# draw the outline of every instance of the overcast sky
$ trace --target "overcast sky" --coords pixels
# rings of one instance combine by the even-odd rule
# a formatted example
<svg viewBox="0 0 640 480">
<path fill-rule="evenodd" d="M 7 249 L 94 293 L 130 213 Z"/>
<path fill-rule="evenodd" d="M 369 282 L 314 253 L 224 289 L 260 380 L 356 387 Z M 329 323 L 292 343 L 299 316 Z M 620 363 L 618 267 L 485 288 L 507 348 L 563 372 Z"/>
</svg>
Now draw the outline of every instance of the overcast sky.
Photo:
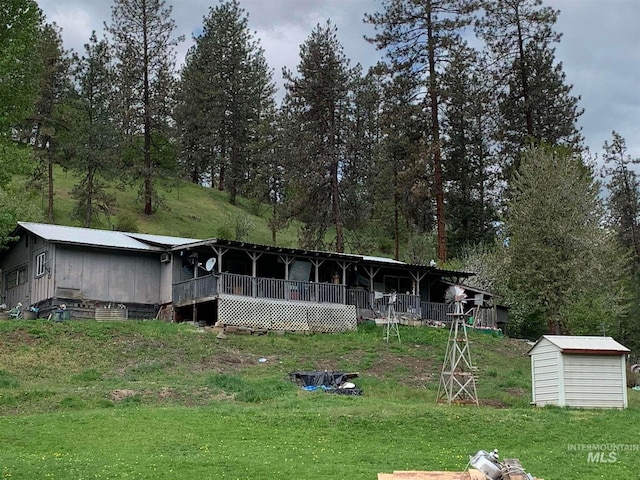
<svg viewBox="0 0 640 480">
<path fill-rule="evenodd" d="M 564 35 L 557 49 L 557 60 L 562 62 L 568 83 L 573 85 L 573 94 L 581 97 L 580 105 L 585 111 L 579 121 L 585 141 L 592 153 L 601 154 L 603 142 L 611 139 L 611 131 L 615 130 L 625 138 L 631 156 L 640 159 L 640 0 L 546 0 L 545 3 L 561 11 L 556 29 Z M 286 67 L 294 71 L 299 62 L 299 48 L 316 25 L 330 19 L 337 26 L 339 39 L 352 64 L 359 63 L 366 67 L 375 64 L 381 56 L 374 46 L 363 40 L 364 35 L 374 35 L 373 27 L 362 21 L 365 12 L 371 13 L 381 9 L 381 0 L 240 0 L 241 6 L 248 12 L 250 24 L 265 51 L 265 56 L 274 73 L 274 80 L 281 86 L 281 69 Z M 102 34 L 104 21 L 111 23 L 111 0 L 37 0 L 48 21 L 54 21 L 61 27 L 65 48 L 81 53 L 93 29 Z M 177 25 L 177 34 L 184 34 L 187 40 L 179 46 L 178 62 L 182 63 L 193 34 L 199 31 L 211 5 L 217 5 L 217 0 L 167 0 L 167 5 L 173 5 L 173 17 Z"/>
</svg>

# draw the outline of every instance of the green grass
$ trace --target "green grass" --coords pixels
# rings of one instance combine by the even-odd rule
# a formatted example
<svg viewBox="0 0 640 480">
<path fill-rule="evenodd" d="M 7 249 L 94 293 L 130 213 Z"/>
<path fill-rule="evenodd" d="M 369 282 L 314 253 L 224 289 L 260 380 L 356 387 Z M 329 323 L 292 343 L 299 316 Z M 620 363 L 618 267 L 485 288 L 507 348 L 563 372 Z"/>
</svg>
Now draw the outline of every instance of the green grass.
<svg viewBox="0 0 640 480">
<path fill-rule="evenodd" d="M 245 216 L 252 224 L 248 237 L 243 240 L 261 244 L 272 244 L 272 239 L 267 224 L 270 212 L 266 205 L 260 205 L 243 198 L 238 198 L 236 206 L 229 205 L 227 193 L 186 182 L 169 182 L 161 179 L 156 182 L 156 186 L 163 203 L 152 216 L 143 215 L 143 205 L 138 197 L 138 186 L 115 186 L 109 190 L 117 196 L 117 205 L 112 215 L 94 220 L 93 228 L 111 229 L 117 223 L 118 215 L 124 213 L 132 217 L 137 225 L 138 232 L 194 238 L 207 238 L 220 237 L 234 239 L 227 225 L 238 216 Z M 54 167 L 54 219 L 56 224 L 78 226 L 82 226 L 79 221 L 70 216 L 76 202 L 71 196 L 72 187 L 79 181 L 71 171 L 64 171 L 58 167 Z M 278 233 L 277 240 L 279 245 L 293 247 L 297 244 L 297 223 Z M 47 204 L 44 192 L 41 199 L 43 211 Z"/>
<path fill-rule="evenodd" d="M 577 451 L 571 446 L 609 443 L 637 445 L 640 404 L 639 392 L 629 391 L 630 407 L 623 411 L 580 410 L 530 407 L 530 373 L 526 342 L 471 334 L 471 354 L 479 368 L 480 407 L 436 405 L 435 399 L 447 332 L 435 329 L 401 328 L 402 343 L 384 341 L 382 328 L 367 326 L 356 332 L 337 335 L 231 336 L 224 340 L 190 325 L 153 322 L 71 322 L 56 324 L 39 321 L 4 321 L 0 327 L 0 478 L 23 479 L 45 478 L 232 479 L 321 479 L 330 478 L 375 479 L 378 472 L 410 469 L 459 471 L 466 467 L 469 455 L 480 449 L 498 448 L 503 456 L 519 458 L 528 471 L 547 480 L 636 478 L 638 452 L 618 452 L 615 463 L 589 463 L 587 451 Z M 361 398 L 302 391 L 289 381 L 289 372 L 306 369 L 338 369 L 360 373 L 354 382 L 365 391 Z"/>
</svg>

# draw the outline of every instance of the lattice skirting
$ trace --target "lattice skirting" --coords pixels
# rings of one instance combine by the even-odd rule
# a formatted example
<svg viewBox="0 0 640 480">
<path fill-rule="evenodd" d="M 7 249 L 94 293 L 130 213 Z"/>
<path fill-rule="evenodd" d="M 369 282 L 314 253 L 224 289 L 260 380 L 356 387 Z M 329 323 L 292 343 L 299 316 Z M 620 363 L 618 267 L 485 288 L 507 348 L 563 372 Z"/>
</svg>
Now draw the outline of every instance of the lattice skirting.
<svg viewBox="0 0 640 480">
<path fill-rule="evenodd" d="M 228 295 L 219 295 L 218 320 L 225 325 L 229 325 L 274 330 L 319 332 L 328 333 L 355 330 L 357 326 L 356 306 L 336 304 L 321 304 L 276 300 Z"/>
</svg>

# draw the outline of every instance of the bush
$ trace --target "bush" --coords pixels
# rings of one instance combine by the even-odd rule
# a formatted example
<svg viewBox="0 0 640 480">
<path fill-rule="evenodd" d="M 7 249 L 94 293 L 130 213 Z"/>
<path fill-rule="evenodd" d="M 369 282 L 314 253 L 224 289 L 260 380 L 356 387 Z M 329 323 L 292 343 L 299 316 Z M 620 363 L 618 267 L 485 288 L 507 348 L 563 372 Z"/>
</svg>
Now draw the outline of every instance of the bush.
<svg viewBox="0 0 640 480">
<path fill-rule="evenodd" d="M 119 231 L 128 232 L 138 232 L 139 228 L 137 220 L 134 215 L 124 212 L 120 212 L 116 218 L 116 222 L 114 226 L 115 230 Z"/>
</svg>

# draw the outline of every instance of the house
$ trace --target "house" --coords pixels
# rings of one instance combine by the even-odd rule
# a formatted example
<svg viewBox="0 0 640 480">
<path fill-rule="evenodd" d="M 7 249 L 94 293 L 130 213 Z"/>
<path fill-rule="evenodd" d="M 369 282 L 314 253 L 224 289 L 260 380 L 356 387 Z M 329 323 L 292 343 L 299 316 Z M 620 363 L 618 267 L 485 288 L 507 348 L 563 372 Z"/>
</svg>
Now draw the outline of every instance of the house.
<svg viewBox="0 0 640 480">
<path fill-rule="evenodd" d="M 159 318 L 283 330 L 341 331 L 353 328 L 359 320 L 381 316 L 388 302 L 394 298 L 396 312 L 403 318 L 448 321 L 445 292 L 451 283 L 460 283 L 473 274 L 439 269 L 434 266 L 412 265 L 387 258 L 271 246 L 214 238 L 205 240 L 20 222 L 12 235 L 17 238 L 6 251 L 0 253 L 1 300 L 9 306 L 19 303 L 38 306 L 42 317 L 64 302 L 74 318 L 108 318 L 122 314 L 131 318 Z"/>
<path fill-rule="evenodd" d="M 538 340 L 529 351 L 531 361 L 533 404 L 539 406 L 552 405 L 585 408 L 627 408 L 626 357 L 630 350 L 609 337 L 585 336 L 565 336 L 545 335 Z"/>
<path fill-rule="evenodd" d="M 128 316 L 134 318 L 150 318 L 156 314 L 158 305 L 171 302 L 172 273 L 167 265 L 159 260 L 161 255 L 175 245 L 195 240 L 190 239 L 23 222 L 19 223 L 12 235 L 17 238 L 6 251 L 0 252 L 0 274 L 2 301 L 9 307 L 21 302 L 24 306 L 35 305 L 44 316 L 63 302 L 69 307 L 71 315 L 82 318 L 93 318 L 97 309 L 104 310 L 126 304 Z"/>
</svg>

